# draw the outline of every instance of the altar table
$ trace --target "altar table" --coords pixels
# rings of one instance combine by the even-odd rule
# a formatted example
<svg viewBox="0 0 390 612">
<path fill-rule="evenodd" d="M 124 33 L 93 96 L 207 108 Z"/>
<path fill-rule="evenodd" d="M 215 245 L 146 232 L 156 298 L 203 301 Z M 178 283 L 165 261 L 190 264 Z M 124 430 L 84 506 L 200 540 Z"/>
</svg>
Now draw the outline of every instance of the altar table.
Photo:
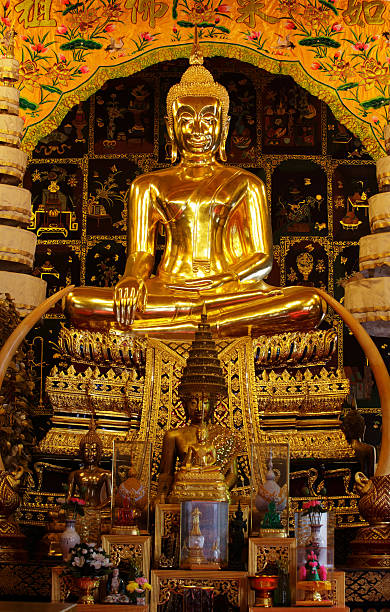
<svg viewBox="0 0 390 612">
<path fill-rule="evenodd" d="M 72 603 L 52 602 L 24 602 L 15 601 L 11 602 L 0 602 L 0 612 L 67 612 L 72 609 L 75 610 L 76 604 Z"/>
</svg>

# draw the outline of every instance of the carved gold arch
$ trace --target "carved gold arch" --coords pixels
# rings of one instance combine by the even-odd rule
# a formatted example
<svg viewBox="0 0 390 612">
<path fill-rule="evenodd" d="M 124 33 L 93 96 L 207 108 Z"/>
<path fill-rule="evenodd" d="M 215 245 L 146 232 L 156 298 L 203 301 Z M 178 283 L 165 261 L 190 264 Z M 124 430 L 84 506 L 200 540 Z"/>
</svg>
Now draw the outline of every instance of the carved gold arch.
<svg viewBox="0 0 390 612">
<path fill-rule="evenodd" d="M 13 26 L 16 31 L 15 54 L 21 65 L 21 104 L 26 123 L 24 147 L 31 151 L 39 140 L 56 128 L 72 106 L 86 99 L 101 87 L 106 80 L 130 75 L 155 63 L 189 56 L 194 24 L 198 24 L 204 56 L 235 58 L 252 64 L 275 74 L 289 74 L 299 84 L 328 104 L 338 119 L 360 138 L 371 155 L 376 159 L 384 154 L 384 129 L 387 123 L 390 98 L 390 4 L 384 0 L 96 0 L 17 0 L 10 6 L 10 0 L 3 0 L 3 11 L 0 4 L 0 33 L 3 37 L 3 52 L 7 52 L 6 32 Z"/>
</svg>

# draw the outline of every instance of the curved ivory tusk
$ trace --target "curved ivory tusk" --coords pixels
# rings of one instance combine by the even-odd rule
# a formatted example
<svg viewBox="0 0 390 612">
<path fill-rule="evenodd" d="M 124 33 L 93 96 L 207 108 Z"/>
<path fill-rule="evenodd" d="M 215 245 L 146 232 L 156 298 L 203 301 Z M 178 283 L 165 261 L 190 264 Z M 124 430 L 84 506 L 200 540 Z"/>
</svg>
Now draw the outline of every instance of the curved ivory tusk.
<svg viewBox="0 0 390 612">
<path fill-rule="evenodd" d="M 381 404 L 382 418 L 382 439 L 380 455 L 375 473 L 375 476 L 382 476 L 390 473 L 390 377 L 386 366 L 375 344 L 372 339 L 363 327 L 348 310 L 332 297 L 320 289 L 316 289 L 319 295 L 340 315 L 355 337 L 364 352 L 372 371 L 377 386 Z"/>
<path fill-rule="evenodd" d="M 48 298 L 34 309 L 30 314 L 25 317 L 15 329 L 6 341 L 0 352 L 0 390 L 2 385 L 5 374 L 12 359 L 16 352 L 28 333 L 44 314 L 54 306 L 59 300 L 67 295 L 74 288 L 74 284 L 65 288 Z"/>
</svg>

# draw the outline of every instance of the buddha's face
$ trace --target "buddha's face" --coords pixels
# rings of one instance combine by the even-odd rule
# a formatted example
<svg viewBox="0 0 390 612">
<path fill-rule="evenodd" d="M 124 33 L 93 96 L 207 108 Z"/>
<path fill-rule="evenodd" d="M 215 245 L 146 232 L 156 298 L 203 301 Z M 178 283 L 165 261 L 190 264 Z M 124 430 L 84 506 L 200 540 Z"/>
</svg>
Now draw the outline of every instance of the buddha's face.
<svg viewBox="0 0 390 612">
<path fill-rule="evenodd" d="M 179 97 L 173 104 L 173 135 L 177 143 L 179 151 L 195 155 L 210 153 L 216 153 L 220 146 L 222 140 L 225 136 L 222 121 L 222 106 L 219 100 L 214 97 L 206 97 L 187 96 Z"/>
<path fill-rule="evenodd" d="M 195 393 L 192 397 L 187 400 L 185 407 L 187 417 L 193 424 L 200 423 L 203 421 L 206 422 L 211 418 L 213 411 L 213 407 L 208 398 L 205 398 L 202 394 L 196 395 Z"/>
<path fill-rule="evenodd" d="M 100 453 L 96 443 L 94 442 L 87 443 L 84 445 L 83 454 L 83 458 L 85 463 L 89 465 L 93 465 L 98 463 L 100 457 Z"/>
</svg>

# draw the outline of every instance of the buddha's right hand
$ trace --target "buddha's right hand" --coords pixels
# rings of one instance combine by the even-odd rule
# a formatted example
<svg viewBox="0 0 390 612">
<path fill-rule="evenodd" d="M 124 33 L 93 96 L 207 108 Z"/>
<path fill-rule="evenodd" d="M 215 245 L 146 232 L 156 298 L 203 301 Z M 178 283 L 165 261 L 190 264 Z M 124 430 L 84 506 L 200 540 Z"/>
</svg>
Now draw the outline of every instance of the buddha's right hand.
<svg viewBox="0 0 390 612">
<path fill-rule="evenodd" d="M 132 277 L 127 277 L 123 279 L 116 285 L 114 293 L 114 309 L 117 322 L 123 325 L 130 326 L 134 321 L 136 311 L 143 312 L 145 307 L 147 294 L 146 286 L 143 280 Z"/>
</svg>

